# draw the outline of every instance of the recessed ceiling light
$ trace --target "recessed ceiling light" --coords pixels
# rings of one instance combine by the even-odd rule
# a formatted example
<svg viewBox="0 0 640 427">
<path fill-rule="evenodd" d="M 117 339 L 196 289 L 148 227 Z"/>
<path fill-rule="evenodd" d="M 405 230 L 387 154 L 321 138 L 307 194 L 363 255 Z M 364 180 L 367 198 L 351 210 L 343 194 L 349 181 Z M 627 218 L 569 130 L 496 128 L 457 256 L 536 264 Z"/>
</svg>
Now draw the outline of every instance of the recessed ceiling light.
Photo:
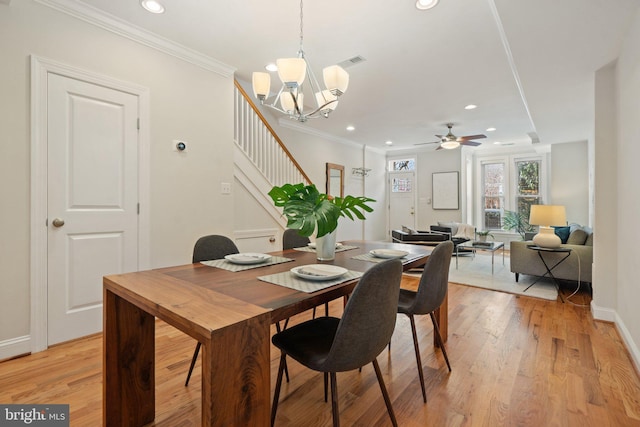
<svg viewBox="0 0 640 427">
<path fill-rule="evenodd" d="M 416 0 L 416 5 L 417 9 L 422 10 L 427 10 L 432 8 L 438 4 L 439 0 Z"/>
<path fill-rule="evenodd" d="M 393 145 L 393 142 L 389 140 L 384 143 L 389 146 Z"/>
<path fill-rule="evenodd" d="M 265 68 L 268 71 L 273 72 L 277 71 L 277 65 L 274 63 L 270 63 L 266 65 Z"/>
<path fill-rule="evenodd" d="M 503 143 L 499 141 L 496 141 L 492 144 L 496 145 L 500 145 Z"/>
<path fill-rule="evenodd" d="M 346 127 L 346 130 L 349 131 L 354 131 L 355 129 L 355 127 L 351 125 L 350 125 Z"/>
<path fill-rule="evenodd" d="M 152 13 L 161 14 L 159 13 L 164 13 L 165 9 L 163 5 L 156 0 L 141 0 L 140 3 L 143 8 Z"/>
<path fill-rule="evenodd" d="M 477 105 L 471 104 L 468 105 L 464 107 L 467 110 L 471 110 L 477 108 Z"/>
<path fill-rule="evenodd" d="M 486 129 L 486 131 L 491 132 L 495 131 L 497 129 L 494 127 L 490 127 Z"/>
</svg>

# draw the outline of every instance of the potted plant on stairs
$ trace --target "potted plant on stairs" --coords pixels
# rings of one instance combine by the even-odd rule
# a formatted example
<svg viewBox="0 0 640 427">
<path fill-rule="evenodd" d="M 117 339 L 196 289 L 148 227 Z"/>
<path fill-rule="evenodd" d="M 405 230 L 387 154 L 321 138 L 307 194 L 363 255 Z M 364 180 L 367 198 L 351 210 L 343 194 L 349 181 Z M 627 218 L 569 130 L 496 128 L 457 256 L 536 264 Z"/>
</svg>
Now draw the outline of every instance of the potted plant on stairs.
<svg viewBox="0 0 640 427">
<path fill-rule="evenodd" d="M 362 196 L 356 197 L 348 195 L 343 198 L 330 196 L 319 192 L 314 184 L 307 185 L 300 184 L 285 184 L 281 187 L 275 186 L 268 193 L 274 202 L 275 206 L 283 208 L 283 214 L 287 219 L 287 228 L 297 229 L 300 235 L 308 237 L 316 233 L 316 250 L 318 260 L 334 260 L 335 250 L 336 232 L 339 217 L 346 217 L 352 220 L 356 219 L 365 220 L 364 212 L 370 212 L 374 210 L 367 204 L 376 200 Z"/>
</svg>

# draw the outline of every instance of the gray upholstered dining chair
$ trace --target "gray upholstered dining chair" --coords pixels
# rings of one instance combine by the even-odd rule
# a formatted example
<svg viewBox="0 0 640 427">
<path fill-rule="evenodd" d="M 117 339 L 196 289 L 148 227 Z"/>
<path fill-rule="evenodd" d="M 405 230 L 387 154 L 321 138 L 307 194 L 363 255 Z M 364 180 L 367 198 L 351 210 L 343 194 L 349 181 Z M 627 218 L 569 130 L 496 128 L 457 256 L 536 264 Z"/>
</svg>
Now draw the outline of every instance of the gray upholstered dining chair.
<svg viewBox="0 0 640 427">
<path fill-rule="evenodd" d="M 307 246 L 310 242 L 309 238 L 305 236 L 301 236 L 296 229 L 286 229 L 283 234 L 283 250 L 285 250 L 299 247 L 303 247 Z"/>
<path fill-rule="evenodd" d="M 208 235 L 202 237 L 197 240 L 194 246 L 192 260 L 193 263 L 204 261 L 220 259 L 224 258 L 227 255 L 240 253 L 234 242 L 226 236 L 218 235 Z M 187 377 L 185 383 L 187 387 L 193 370 L 202 344 L 198 341 L 192 359 Z"/>
<path fill-rule="evenodd" d="M 271 415 L 271 425 L 274 425 L 285 363 L 287 355 L 310 369 L 324 373 L 326 386 L 327 375 L 331 381 L 332 413 L 334 426 L 339 426 L 338 396 L 336 378 L 336 373 L 357 369 L 369 363 L 373 365 L 392 424 L 397 426 L 394 412 L 376 358 L 388 343 L 395 327 L 399 288 L 402 275 L 402 263 L 395 259 L 382 262 L 370 268 L 360 279 L 348 301 L 341 319 L 327 316 L 306 321 L 274 335 L 272 339 L 273 344 L 281 350 L 281 354 Z"/>
<path fill-rule="evenodd" d="M 435 317 L 434 312 L 443 302 L 448 289 L 448 279 L 451 259 L 453 251 L 454 243 L 450 241 L 446 241 L 437 245 L 428 258 L 421 276 L 417 292 L 401 288 L 398 305 L 398 313 L 402 313 L 408 316 L 410 320 L 419 376 L 424 402 L 427 401 L 421 360 L 415 324 L 414 315 L 422 315 L 429 314 L 432 321 L 437 342 L 443 353 L 449 372 L 451 368 L 442 337 Z"/>
</svg>

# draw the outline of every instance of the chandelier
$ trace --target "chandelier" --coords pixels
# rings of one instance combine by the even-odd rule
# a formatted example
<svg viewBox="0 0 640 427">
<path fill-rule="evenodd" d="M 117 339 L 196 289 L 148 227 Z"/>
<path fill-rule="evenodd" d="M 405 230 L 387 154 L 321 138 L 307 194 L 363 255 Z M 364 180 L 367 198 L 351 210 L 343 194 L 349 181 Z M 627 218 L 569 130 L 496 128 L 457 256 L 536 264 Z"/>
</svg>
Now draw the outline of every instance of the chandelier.
<svg viewBox="0 0 640 427">
<path fill-rule="evenodd" d="M 279 91 L 268 103 L 271 79 L 269 74 L 264 72 L 253 72 L 252 81 L 254 96 L 264 105 L 287 115 L 292 119 L 304 122 L 311 118 L 323 117 L 327 118 L 331 112 L 336 109 L 339 97 L 346 91 L 349 81 L 349 75 L 340 65 L 332 65 L 323 69 L 324 90 L 320 85 L 305 55 L 303 47 L 303 1 L 300 0 L 300 45 L 296 58 L 281 58 L 276 61 L 278 75 L 282 83 Z M 315 100 L 314 110 L 306 114 L 304 111 L 305 89 L 309 97 Z M 303 81 L 305 86 L 303 91 Z"/>
</svg>

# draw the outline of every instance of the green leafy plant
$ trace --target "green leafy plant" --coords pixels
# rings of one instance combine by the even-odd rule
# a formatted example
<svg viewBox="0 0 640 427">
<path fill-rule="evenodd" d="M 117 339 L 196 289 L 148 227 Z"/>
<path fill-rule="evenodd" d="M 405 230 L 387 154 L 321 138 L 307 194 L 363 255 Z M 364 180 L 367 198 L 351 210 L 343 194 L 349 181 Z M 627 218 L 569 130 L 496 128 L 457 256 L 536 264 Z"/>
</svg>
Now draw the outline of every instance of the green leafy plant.
<svg viewBox="0 0 640 427">
<path fill-rule="evenodd" d="M 283 208 L 283 215 L 287 217 L 287 227 L 299 230 L 299 235 L 310 237 L 317 228 L 317 237 L 321 237 L 337 229 L 339 217 L 346 217 L 352 220 L 356 219 L 365 220 L 364 212 L 372 212 L 373 210 L 367 203 L 376 201 L 365 196 L 356 197 L 348 195 L 343 198 L 330 196 L 319 192 L 314 184 L 306 185 L 300 184 L 285 184 L 281 187 L 275 186 L 268 193 L 274 202 L 275 206 Z"/>
<path fill-rule="evenodd" d="M 528 217 L 524 213 L 505 210 L 503 218 L 503 229 L 508 230 L 514 229 L 521 237 L 524 241 L 526 231 L 527 232 L 534 232 L 536 228 L 528 223 Z"/>
<path fill-rule="evenodd" d="M 489 236 L 493 238 L 495 237 L 487 230 L 482 230 L 484 231 L 476 231 L 476 234 L 479 236 L 485 236 L 485 237 Z"/>
</svg>

